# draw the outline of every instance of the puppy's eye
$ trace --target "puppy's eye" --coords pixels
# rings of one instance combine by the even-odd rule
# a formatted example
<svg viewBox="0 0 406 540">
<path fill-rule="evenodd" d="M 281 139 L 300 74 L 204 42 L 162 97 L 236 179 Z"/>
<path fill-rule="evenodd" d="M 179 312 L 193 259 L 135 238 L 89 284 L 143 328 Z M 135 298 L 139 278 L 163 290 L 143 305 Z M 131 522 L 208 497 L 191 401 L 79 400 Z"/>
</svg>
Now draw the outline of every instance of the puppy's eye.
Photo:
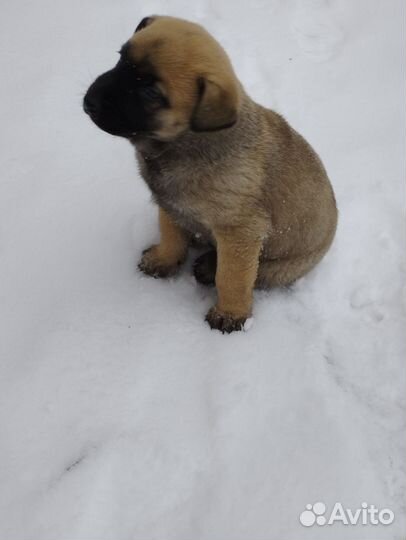
<svg viewBox="0 0 406 540">
<path fill-rule="evenodd" d="M 157 87 L 153 85 L 147 85 L 140 88 L 139 89 L 139 95 L 149 101 L 153 101 L 160 100 L 162 97 L 161 93 Z"/>
</svg>

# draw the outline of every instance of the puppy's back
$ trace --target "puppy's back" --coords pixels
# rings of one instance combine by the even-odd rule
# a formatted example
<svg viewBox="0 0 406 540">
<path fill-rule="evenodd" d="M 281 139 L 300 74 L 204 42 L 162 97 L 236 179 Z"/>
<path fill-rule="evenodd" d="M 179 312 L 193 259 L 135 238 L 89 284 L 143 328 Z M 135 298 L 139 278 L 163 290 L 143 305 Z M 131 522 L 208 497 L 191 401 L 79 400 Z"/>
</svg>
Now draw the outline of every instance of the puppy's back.
<svg viewBox="0 0 406 540">
<path fill-rule="evenodd" d="M 266 158 L 266 170 L 263 180 L 264 203 L 269 210 L 272 223 L 272 233 L 268 243 L 273 256 L 282 256 L 288 251 L 295 255 L 321 249 L 327 251 L 334 237 L 337 224 L 337 208 L 333 190 L 325 169 L 318 155 L 307 141 L 289 125 L 281 115 L 259 106 L 262 110 L 267 123 L 266 136 L 269 147 Z"/>
</svg>

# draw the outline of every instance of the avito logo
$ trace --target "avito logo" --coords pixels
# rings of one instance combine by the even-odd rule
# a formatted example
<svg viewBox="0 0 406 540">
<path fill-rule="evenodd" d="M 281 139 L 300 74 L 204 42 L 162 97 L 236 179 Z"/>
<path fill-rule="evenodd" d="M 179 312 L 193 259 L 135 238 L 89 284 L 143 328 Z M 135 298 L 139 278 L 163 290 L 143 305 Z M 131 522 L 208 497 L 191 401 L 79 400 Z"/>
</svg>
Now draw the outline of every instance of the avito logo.
<svg viewBox="0 0 406 540">
<path fill-rule="evenodd" d="M 332 525 L 335 523 L 341 523 L 344 525 L 355 525 L 359 524 L 366 525 L 388 525 L 392 523 L 395 517 L 393 511 L 387 508 L 379 509 L 372 504 L 370 505 L 364 501 L 359 508 L 353 510 L 349 508 L 344 508 L 340 502 L 336 502 L 333 507 L 329 516 L 325 516 L 327 508 L 323 502 L 317 502 L 314 504 L 307 504 L 305 510 L 300 514 L 299 518 L 300 522 L 303 526 L 310 527 L 315 524 L 319 526 Z"/>
</svg>

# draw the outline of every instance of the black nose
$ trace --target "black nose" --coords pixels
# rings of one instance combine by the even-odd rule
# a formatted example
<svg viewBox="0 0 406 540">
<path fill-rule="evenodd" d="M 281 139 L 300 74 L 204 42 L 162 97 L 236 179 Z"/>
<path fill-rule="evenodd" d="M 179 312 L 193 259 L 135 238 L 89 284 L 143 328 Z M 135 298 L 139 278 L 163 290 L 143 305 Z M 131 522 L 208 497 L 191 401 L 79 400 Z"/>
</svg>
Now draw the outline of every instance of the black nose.
<svg viewBox="0 0 406 540">
<path fill-rule="evenodd" d="M 83 102 L 83 108 L 86 113 L 90 115 L 94 115 L 97 113 L 99 104 L 98 101 L 95 96 L 90 95 L 89 92 L 85 95 Z"/>
</svg>

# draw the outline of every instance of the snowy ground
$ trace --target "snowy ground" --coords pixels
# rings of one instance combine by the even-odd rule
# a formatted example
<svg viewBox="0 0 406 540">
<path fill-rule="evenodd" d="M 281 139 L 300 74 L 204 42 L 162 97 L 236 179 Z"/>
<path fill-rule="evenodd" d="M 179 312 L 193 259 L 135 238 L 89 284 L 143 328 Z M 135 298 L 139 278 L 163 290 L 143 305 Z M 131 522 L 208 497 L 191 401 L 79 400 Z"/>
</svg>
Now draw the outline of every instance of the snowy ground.
<svg viewBox="0 0 406 540">
<path fill-rule="evenodd" d="M 37 1 L 18 0 L 4 4 L 1 11 L 0 272 L 1 317 L 0 446 L 0 540 L 380 540 L 405 538 L 404 398 L 405 394 L 404 281 L 404 42 L 404 11 L 401 0 L 285 0 L 221 1 L 153 0 L 149 2 L 101 0 Z M 282 113 L 311 142 L 323 158 L 335 188 L 340 211 L 340 224 L 335 245 L 318 269 L 291 290 L 256 294 L 254 325 L 249 332 L 224 336 L 209 329 L 202 319 L 215 294 L 194 283 L 188 266 L 175 281 L 157 281 L 142 276 L 134 269 L 141 250 L 157 239 L 156 211 L 137 171 L 130 145 L 96 129 L 81 111 L 81 97 L 91 79 L 114 64 L 117 50 L 143 16 L 153 13 L 167 13 L 195 20 L 206 26 L 224 45 L 252 97 Z M 396 518 L 390 526 L 301 526 L 298 518 L 306 504 L 320 501 L 330 507 L 338 501 L 355 510 L 363 501 L 394 510 Z"/>
</svg>

